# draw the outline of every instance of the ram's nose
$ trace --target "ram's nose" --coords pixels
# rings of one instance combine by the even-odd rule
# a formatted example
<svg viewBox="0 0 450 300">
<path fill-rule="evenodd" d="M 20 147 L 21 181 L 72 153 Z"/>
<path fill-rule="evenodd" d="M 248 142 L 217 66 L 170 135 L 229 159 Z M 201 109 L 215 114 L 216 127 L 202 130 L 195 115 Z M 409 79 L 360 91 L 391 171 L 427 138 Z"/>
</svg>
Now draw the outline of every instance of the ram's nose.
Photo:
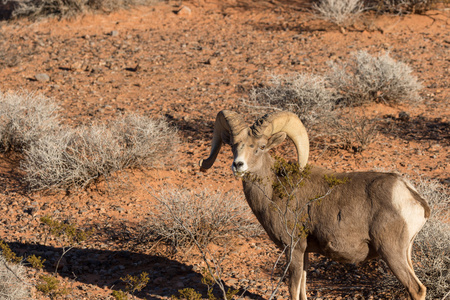
<svg viewBox="0 0 450 300">
<path fill-rule="evenodd" d="M 237 176 L 243 176 L 247 169 L 245 162 L 238 160 L 237 160 L 232 163 L 232 170 L 234 175 Z"/>
<path fill-rule="evenodd" d="M 237 161 L 233 162 L 232 166 L 236 169 L 238 170 L 244 166 L 244 162 L 240 161 L 235 162 Z"/>
</svg>

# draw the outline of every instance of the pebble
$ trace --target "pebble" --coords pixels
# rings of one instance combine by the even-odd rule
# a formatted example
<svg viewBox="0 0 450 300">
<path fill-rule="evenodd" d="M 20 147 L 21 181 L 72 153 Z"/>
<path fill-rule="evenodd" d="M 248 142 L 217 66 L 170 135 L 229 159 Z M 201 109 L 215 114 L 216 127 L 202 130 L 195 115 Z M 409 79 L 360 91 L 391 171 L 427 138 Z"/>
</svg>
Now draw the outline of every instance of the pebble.
<svg viewBox="0 0 450 300">
<path fill-rule="evenodd" d="M 36 81 L 43 82 L 51 81 L 50 80 L 50 76 L 48 74 L 44 73 L 39 73 L 34 76 Z"/>
<path fill-rule="evenodd" d="M 192 10 L 187 6 L 183 6 L 178 10 L 174 12 L 179 16 L 190 16 L 192 12 Z"/>
</svg>

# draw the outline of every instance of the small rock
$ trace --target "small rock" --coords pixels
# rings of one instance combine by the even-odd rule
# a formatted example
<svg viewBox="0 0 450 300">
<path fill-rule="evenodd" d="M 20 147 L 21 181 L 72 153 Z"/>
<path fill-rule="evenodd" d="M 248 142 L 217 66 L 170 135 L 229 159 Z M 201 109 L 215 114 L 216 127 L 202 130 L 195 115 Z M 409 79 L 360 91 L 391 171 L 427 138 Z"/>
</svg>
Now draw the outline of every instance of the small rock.
<svg viewBox="0 0 450 300">
<path fill-rule="evenodd" d="M 120 33 L 116 30 L 112 30 L 114 31 L 111 31 L 110 35 L 114 37 L 118 36 L 119 34 Z"/>
<path fill-rule="evenodd" d="M 209 65 L 216 65 L 218 60 L 216 57 L 212 57 L 208 59 L 205 63 Z"/>
<path fill-rule="evenodd" d="M 178 10 L 174 12 L 179 16 L 190 16 L 192 12 L 190 8 L 186 6 L 183 6 Z"/>
<path fill-rule="evenodd" d="M 48 74 L 42 73 L 40 73 L 35 75 L 35 80 L 41 82 L 51 81 L 50 80 L 50 76 Z"/>
</svg>

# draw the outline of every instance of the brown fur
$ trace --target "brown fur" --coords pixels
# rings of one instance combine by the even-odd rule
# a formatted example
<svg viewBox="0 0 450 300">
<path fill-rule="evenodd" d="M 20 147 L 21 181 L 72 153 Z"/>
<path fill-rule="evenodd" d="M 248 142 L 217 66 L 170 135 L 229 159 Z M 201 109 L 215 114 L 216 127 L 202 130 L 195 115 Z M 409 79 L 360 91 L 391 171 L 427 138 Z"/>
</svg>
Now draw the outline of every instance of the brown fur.
<svg viewBox="0 0 450 300">
<path fill-rule="evenodd" d="M 201 170 L 206 170 L 212 166 L 223 142 L 231 144 L 234 158 L 232 165 L 235 176 L 243 176 L 243 187 L 248 204 L 274 243 L 285 250 L 289 263 L 289 292 L 293 300 L 306 300 L 306 271 L 309 252 L 317 252 L 338 261 L 356 263 L 379 256 L 388 264 L 392 271 L 403 284 L 413 300 L 425 300 L 426 288 L 416 277 L 410 260 L 412 244 L 415 236 L 430 215 L 430 209 L 424 199 L 418 195 L 412 186 L 398 175 L 391 173 L 369 172 L 338 173 L 317 167 L 305 168 L 308 157 L 309 145 L 306 130 L 298 117 L 291 113 L 281 112 L 262 117 L 252 127 L 246 127 L 238 114 L 230 111 L 222 111 L 217 115 L 210 156 L 205 160 L 200 161 Z M 294 166 L 281 161 L 275 163 L 268 151 L 282 143 L 287 135 L 292 139 L 298 152 L 298 163 Z"/>
<path fill-rule="evenodd" d="M 339 184 L 332 189 L 331 193 L 320 201 L 308 206 L 305 226 L 307 230 L 307 235 L 303 240 L 299 241 L 293 253 L 293 257 L 302 257 L 306 261 L 307 253 L 314 252 L 319 253 L 337 261 L 349 263 L 356 263 L 380 256 L 388 261 L 401 261 L 405 253 L 387 253 L 383 249 L 386 243 L 401 242 L 396 248 L 404 252 L 411 241 L 407 240 L 403 241 L 407 234 L 404 229 L 408 226 L 391 203 L 392 195 L 391 191 L 395 182 L 402 179 L 396 174 L 391 173 L 369 172 L 337 173 L 324 169 L 312 167 L 311 172 L 307 178 L 303 179 L 304 184 L 294 191 L 295 195 L 296 207 L 306 207 L 308 202 L 313 198 L 319 195 L 325 195 L 330 189 L 328 182 L 324 179 L 325 175 L 334 176 L 338 179 L 348 178 L 348 182 Z M 273 241 L 281 248 L 291 245 L 291 238 L 286 229 L 286 221 L 282 215 L 272 207 L 274 203 L 279 203 L 287 199 L 279 199 L 273 191 L 272 184 L 275 179 L 272 169 L 273 161 L 268 155 L 263 158 L 265 167 L 252 174 L 263 180 L 243 179 L 244 193 L 249 204 L 257 218 Z M 396 274 L 403 283 L 413 287 L 408 288 L 410 294 L 413 299 L 424 299 L 425 287 L 419 282 L 413 282 L 414 274 L 402 275 L 400 272 Z M 424 216 L 428 218 L 430 210 L 425 200 L 408 187 L 413 199 L 421 204 L 424 209 Z M 290 269 L 301 269 L 305 268 L 303 261 L 293 260 Z M 291 276 L 295 276 L 296 271 L 290 271 Z M 291 299 L 296 299 L 293 294 Z"/>
</svg>

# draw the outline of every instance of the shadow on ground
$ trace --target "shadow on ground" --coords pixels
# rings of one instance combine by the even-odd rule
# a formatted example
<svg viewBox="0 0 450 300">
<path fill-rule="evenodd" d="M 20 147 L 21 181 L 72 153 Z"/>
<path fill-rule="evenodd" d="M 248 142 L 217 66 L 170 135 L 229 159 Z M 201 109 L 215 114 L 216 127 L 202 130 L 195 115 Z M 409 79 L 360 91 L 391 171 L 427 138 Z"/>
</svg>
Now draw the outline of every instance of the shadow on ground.
<svg viewBox="0 0 450 300">
<path fill-rule="evenodd" d="M 390 115 L 383 117 L 386 121 L 384 125 L 379 129 L 383 134 L 390 135 L 409 141 L 433 141 L 447 145 L 450 145 L 450 122 L 442 121 L 442 118 L 427 118 L 422 116 L 412 117 L 405 113 L 405 114 L 400 113 L 398 117 L 390 116 Z"/>
<path fill-rule="evenodd" d="M 193 267 L 165 257 L 138 253 L 129 251 L 116 251 L 96 249 L 89 249 L 73 248 L 64 256 L 59 265 L 58 275 L 84 284 L 95 285 L 101 288 L 107 287 L 116 290 L 120 289 L 125 290 L 125 283 L 120 279 L 128 274 L 135 276 L 145 272 L 149 273 L 149 281 L 146 287 L 134 295 L 147 299 L 158 299 L 177 294 L 179 289 L 188 288 L 193 288 L 200 292 L 207 298 L 207 287 L 201 283 L 202 275 L 192 269 Z M 63 252 L 63 248 L 33 244 L 13 242 L 8 244 L 14 252 L 25 257 L 32 255 L 39 256 L 46 260 L 44 264 L 44 270 L 50 273 L 55 272 L 55 266 Z M 245 296 L 249 299 L 263 299 L 258 295 L 246 292 Z M 215 289 L 215 293 L 220 298 L 220 291 Z M 233 287 L 226 286 L 227 289 Z"/>
</svg>

